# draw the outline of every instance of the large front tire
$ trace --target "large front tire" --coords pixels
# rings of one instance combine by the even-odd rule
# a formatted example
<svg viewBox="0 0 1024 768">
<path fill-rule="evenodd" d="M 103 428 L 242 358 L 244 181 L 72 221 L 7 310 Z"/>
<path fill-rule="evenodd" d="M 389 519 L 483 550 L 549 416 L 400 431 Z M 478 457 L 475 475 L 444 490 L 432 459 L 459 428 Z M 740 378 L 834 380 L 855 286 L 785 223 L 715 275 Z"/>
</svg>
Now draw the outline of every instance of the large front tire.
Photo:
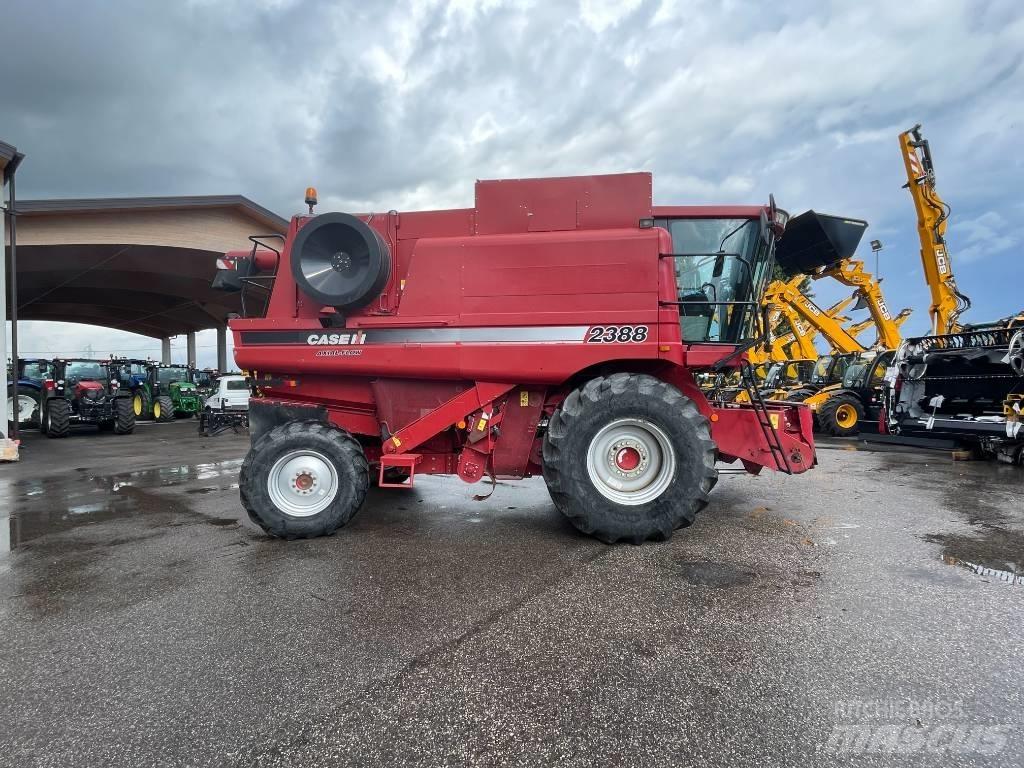
<svg viewBox="0 0 1024 768">
<path fill-rule="evenodd" d="M 70 431 L 70 404 L 63 397 L 55 397 L 46 401 L 45 426 L 46 435 L 51 438 L 66 438 Z"/>
<path fill-rule="evenodd" d="M 252 520 L 270 535 L 286 539 L 309 538 L 331 534 L 350 520 L 362 505 L 369 485 L 368 463 L 360 443 L 344 430 L 319 422 L 301 421 L 281 425 L 265 433 L 254 442 L 243 463 L 240 475 L 240 495 L 242 504 Z"/>
<path fill-rule="evenodd" d="M 135 428 L 136 416 L 133 404 L 133 399 L 129 397 L 117 397 L 113 403 L 115 419 L 113 423 L 113 430 L 117 435 L 131 434 Z"/>
<path fill-rule="evenodd" d="M 831 396 L 823 403 L 819 407 L 817 414 L 817 423 L 819 428 L 827 434 L 838 437 L 849 437 L 856 436 L 860 431 L 860 426 L 865 417 L 864 407 L 858 398 L 850 394 L 840 394 Z"/>
<path fill-rule="evenodd" d="M 132 396 L 133 411 L 136 419 L 151 419 L 153 407 L 151 393 L 141 386 Z"/>
<path fill-rule="evenodd" d="M 675 529 L 691 525 L 697 513 L 707 505 L 710 492 L 717 480 L 716 451 L 708 422 L 691 400 L 674 387 L 651 376 L 621 373 L 592 380 L 570 394 L 551 417 L 543 445 L 543 474 L 555 506 L 580 530 L 610 544 L 623 539 L 638 544 L 648 539 L 668 540 Z"/>
<path fill-rule="evenodd" d="M 160 423 L 166 423 L 174 420 L 174 408 L 172 399 L 168 396 L 158 396 L 154 402 L 153 407 L 153 419 Z"/>
</svg>

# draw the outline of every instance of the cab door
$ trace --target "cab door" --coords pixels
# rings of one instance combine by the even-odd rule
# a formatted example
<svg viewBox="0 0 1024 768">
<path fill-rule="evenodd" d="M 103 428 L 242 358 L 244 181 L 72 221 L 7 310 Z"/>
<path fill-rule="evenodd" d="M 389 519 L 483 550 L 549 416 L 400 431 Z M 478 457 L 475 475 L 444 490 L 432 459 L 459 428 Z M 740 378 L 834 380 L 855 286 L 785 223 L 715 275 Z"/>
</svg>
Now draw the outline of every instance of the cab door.
<svg viewBox="0 0 1024 768">
<path fill-rule="evenodd" d="M 866 395 L 867 404 L 874 414 L 882 403 L 884 378 L 888 368 L 892 363 L 896 350 L 889 350 L 879 354 L 874 361 L 867 378 L 866 385 L 867 390 Z"/>
</svg>

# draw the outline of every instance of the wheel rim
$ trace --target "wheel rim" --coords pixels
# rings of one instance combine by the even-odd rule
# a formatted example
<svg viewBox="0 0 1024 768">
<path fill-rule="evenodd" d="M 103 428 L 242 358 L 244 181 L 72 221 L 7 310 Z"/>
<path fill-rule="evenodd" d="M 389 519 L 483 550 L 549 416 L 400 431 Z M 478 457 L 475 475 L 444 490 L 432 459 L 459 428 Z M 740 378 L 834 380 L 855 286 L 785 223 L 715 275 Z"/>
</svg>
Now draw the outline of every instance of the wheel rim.
<svg viewBox="0 0 1024 768">
<path fill-rule="evenodd" d="M 17 394 L 18 406 L 19 425 L 31 422 L 33 414 L 37 407 L 37 403 L 32 397 L 22 394 Z M 14 400 L 14 396 L 9 396 L 7 403 L 8 414 L 13 414 Z"/>
<path fill-rule="evenodd" d="M 857 414 L 856 410 L 852 405 L 846 404 L 841 404 L 836 411 L 836 421 L 838 425 L 845 428 L 857 424 Z"/>
<path fill-rule="evenodd" d="M 657 499 L 668 487 L 674 478 L 676 470 L 674 450 L 668 437 L 658 426 L 646 420 L 635 418 L 624 418 L 612 422 L 601 429 L 590 442 L 587 453 L 587 469 L 591 482 L 605 498 L 622 505 L 640 505 Z"/>
<path fill-rule="evenodd" d="M 159 419 L 161 416 L 162 410 L 161 406 L 159 402 L 153 404 L 153 415 L 155 419 Z"/>
<path fill-rule="evenodd" d="M 136 394 L 133 399 L 133 410 L 136 416 L 142 416 L 142 399 L 140 394 Z"/>
<path fill-rule="evenodd" d="M 338 491 L 338 473 L 333 463 L 320 453 L 308 450 L 296 450 L 285 454 L 276 461 L 268 474 L 267 483 L 268 492 L 272 501 L 279 510 L 292 517 L 307 517 L 317 514 L 325 509 L 334 501 Z"/>
</svg>

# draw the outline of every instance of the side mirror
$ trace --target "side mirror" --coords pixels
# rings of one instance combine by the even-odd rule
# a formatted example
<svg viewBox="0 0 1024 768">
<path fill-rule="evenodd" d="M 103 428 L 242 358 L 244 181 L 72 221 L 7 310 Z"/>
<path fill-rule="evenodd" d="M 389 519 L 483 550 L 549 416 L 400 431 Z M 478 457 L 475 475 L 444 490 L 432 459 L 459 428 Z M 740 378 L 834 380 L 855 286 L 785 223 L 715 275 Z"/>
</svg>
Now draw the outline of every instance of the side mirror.
<svg viewBox="0 0 1024 768">
<path fill-rule="evenodd" d="M 773 194 L 770 194 L 767 209 L 762 208 L 760 218 L 760 223 L 761 235 L 764 241 L 770 245 L 773 240 L 781 239 L 785 231 L 789 216 L 787 212 L 777 207 Z"/>
<path fill-rule="evenodd" d="M 719 252 L 716 256 L 712 274 L 712 277 L 719 278 L 723 275 L 726 258 L 726 254 L 723 252 Z"/>
<path fill-rule="evenodd" d="M 236 256 L 235 252 L 231 252 L 223 258 L 217 260 L 217 270 L 211 285 L 211 288 L 228 292 L 237 292 L 241 291 L 244 279 L 249 277 L 257 272 L 253 259 L 245 252 Z"/>
</svg>

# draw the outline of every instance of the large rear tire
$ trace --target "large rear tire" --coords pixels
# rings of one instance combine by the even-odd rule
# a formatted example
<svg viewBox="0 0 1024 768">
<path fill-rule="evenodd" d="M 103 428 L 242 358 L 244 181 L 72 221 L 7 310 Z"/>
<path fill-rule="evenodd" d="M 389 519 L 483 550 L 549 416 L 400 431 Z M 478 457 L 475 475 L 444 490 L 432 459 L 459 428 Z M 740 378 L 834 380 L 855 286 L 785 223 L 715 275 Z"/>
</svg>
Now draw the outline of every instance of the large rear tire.
<svg viewBox="0 0 1024 768">
<path fill-rule="evenodd" d="M 113 425 L 114 433 L 119 435 L 130 434 L 134 431 L 136 416 L 133 405 L 133 398 L 127 397 L 117 397 L 114 402 L 114 409 L 115 419 Z"/>
<path fill-rule="evenodd" d="M 281 425 L 265 433 L 254 442 L 243 463 L 239 479 L 241 501 L 251 520 L 272 536 L 289 539 L 314 537 L 332 534 L 354 516 L 364 501 L 369 485 L 369 471 L 367 459 L 359 442 L 346 431 L 320 422 L 298 421 Z"/>
<path fill-rule="evenodd" d="M 11 419 L 13 414 L 13 400 L 17 397 L 19 408 L 19 426 L 33 428 L 40 426 L 40 391 L 25 385 L 10 385 L 8 389 L 8 418 Z"/>
<path fill-rule="evenodd" d="M 174 408 L 172 399 L 168 396 L 158 396 L 153 405 L 153 417 L 155 421 L 162 423 L 170 422 L 174 420 Z"/>
<path fill-rule="evenodd" d="M 595 379 L 570 393 L 551 418 L 543 443 L 543 474 L 555 505 L 578 529 L 610 544 L 623 539 L 638 544 L 648 539 L 668 540 L 675 529 L 692 524 L 696 514 L 708 504 L 709 494 L 717 480 L 716 447 L 711 438 L 709 423 L 693 402 L 674 387 L 651 376 L 622 373 Z"/>
<path fill-rule="evenodd" d="M 865 415 L 863 406 L 858 398 L 850 394 L 838 394 L 828 398 L 819 408 L 817 414 L 817 422 L 819 429 L 827 434 L 838 437 L 851 437 L 860 433 L 860 424 L 864 421 Z"/>
<path fill-rule="evenodd" d="M 46 424 L 45 434 L 51 438 L 62 438 L 67 437 L 70 431 L 70 404 L 63 397 L 56 397 L 46 401 L 46 412 L 44 416 Z"/>
</svg>

